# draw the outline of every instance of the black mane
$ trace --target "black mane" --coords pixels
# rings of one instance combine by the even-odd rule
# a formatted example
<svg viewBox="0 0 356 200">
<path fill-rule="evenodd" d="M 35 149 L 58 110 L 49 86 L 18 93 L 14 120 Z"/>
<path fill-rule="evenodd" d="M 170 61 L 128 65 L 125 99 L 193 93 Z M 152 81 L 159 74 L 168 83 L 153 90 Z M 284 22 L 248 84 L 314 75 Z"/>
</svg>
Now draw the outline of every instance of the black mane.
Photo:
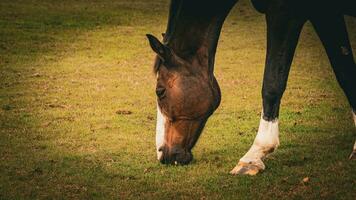
<svg viewBox="0 0 356 200">
<path fill-rule="evenodd" d="M 164 36 L 163 43 L 173 50 L 178 56 L 188 61 L 196 57 L 208 57 L 208 67 L 210 72 L 213 72 L 214 64 L 214 59 L 217 45 L 223 23 L 230 10 L 237 1 L 238 0 L 226 0 L 222 1 L 212 0 L 171 0 L 168 19 L 167 28 Z M 159 67 L 162 63 L 160 59 L 156 59 L 154 66 L 154 72 L 158 71 Z"/>
</svg>

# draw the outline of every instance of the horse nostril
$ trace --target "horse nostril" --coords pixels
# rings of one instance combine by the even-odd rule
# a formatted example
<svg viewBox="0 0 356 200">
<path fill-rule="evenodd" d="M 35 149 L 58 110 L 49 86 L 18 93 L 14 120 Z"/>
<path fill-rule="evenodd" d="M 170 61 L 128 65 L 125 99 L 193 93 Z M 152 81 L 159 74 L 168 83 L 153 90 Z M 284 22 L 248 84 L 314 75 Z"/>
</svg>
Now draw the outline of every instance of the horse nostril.
<svg viewBox="0 0 356 200">
<path fill-rule="evenodd" d="M 162 98 L 164 98 L 165 97 L 166 89 L 162 87 L 158 87 L 157 89 L 156 87 L 156 93 L 157 97 Z"/>
<path fill-rule="evenodd" d="M 163 147 L 161 147 L 157 150 L 160 152 L 164 151 L 163 150 Z"/>
</svg>

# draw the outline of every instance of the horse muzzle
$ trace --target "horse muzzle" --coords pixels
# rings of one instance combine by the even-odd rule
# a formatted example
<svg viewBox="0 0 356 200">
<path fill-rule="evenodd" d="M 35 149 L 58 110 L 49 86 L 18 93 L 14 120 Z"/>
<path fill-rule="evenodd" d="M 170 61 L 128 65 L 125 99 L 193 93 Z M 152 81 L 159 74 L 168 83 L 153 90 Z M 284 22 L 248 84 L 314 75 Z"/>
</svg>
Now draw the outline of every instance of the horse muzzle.
<svg viewBox="0 0 356 200">
<path fill-rule="evenodd" d="M 171 148 L 165 146 L 161 148 L 160 151 L 162 151 L 162 155 L 160 159 L 160 162 L 163 164 L 169 164 L 182 165 L 186 165 L 190 163 L 193 159 L 193 156 L 190 150 L 185 150 L 185 149 L 181 147 L 175 146 Z"/>
</svg>

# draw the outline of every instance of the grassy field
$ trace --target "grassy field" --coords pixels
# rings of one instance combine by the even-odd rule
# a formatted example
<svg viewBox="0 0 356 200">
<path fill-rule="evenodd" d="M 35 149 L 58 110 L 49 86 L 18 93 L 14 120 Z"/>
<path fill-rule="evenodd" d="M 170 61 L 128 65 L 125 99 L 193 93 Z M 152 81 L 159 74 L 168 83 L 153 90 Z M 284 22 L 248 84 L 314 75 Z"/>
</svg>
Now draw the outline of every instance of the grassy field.
<svg viewBox="0 0 356 200">
<path fill-rule="evenodd" d="M 159 36 L 165 29 L 168 6 L 168 0 L 60 0 L 0 0 L 0 199 L 232 199 L 356 199 L 356 163 L 348 160 L 355 137 L 355 129 L 351 117 L 350 108 L 336 81 L 321 44 L 309 23 L 304 28 L 292 68 L 288 88 L 282 102 L 280 148 L 266 160 L 267 170 L 256 177 L 230 176 L 228 173 L 250 146 L 256 133 L 261 109 L 261 85 L 265 52 L 265 27 L 264 16 L 254 11 L 249 1 L 243 0 L 237 4 L 225 23 L 217 52 L 215 72 L 223 93 L 221 106 L 210 119 L 198 143 L 193 151 L 195 159 L 190 166 L 165 166 L 158 163 L 155 153 L 155 79 L 152 69 L 154 55 L 151 51 L 145 37 L 146 32 Z M 356 51 L 356 19 L 347 18 L 350 38 Z M 302 182 L 307 176 L 310 181 Z"/>
</svg>

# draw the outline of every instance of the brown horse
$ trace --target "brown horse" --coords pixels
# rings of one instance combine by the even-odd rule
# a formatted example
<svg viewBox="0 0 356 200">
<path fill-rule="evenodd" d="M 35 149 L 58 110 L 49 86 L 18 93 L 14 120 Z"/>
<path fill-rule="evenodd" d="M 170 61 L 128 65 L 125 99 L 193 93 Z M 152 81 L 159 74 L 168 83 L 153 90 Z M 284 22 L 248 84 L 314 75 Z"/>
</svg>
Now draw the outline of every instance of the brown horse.
<svg viewBox="0 0 356 200">
<path fill-rule="evenodd" d="M 156 140 L 157 156 L 162 163 L 171 164 L 188 164 L 193 158 L 191 151 L 200 135 L 208 118 L 219 107 L 221 96 L 219 86 L 214 76 L 214 61 L 216 49 L 220 33 L 224 20 L 237 0 L 172 0 L 167 29 L 162 43 L 152 35 L 147 35 L 151 47 L 157 54 L 154 70 L 157 75 L 157 117 Z M 263 109 L 258 132 L 255 141 L 250 149 L 231 172 L 233 174 L 255 174 L 264 169 L 263 158 L 276 149 L 279 144 L 278 118 L 280 102 L 287 83 L 288 74 L 300 33 L 304 24 L 308 19 L 312 23 L 323 43 L 335 72 L 337 79 L 345 93 L 353 110 L 353 114 L 356 126 L 356 67 L 347 34 L 343 15 L 348 14 L 356 16 L 356 3 L 352 0 L 315 0 L 311 2 L 304 0 L 252 0 L 253 4 L 258 11 L 265 13 L 267 25 L 267 54 L 262 93 L 263 101 Z M 356 142 L 353 149 L 355 154 L 356 148 Z"/>
</svg>

